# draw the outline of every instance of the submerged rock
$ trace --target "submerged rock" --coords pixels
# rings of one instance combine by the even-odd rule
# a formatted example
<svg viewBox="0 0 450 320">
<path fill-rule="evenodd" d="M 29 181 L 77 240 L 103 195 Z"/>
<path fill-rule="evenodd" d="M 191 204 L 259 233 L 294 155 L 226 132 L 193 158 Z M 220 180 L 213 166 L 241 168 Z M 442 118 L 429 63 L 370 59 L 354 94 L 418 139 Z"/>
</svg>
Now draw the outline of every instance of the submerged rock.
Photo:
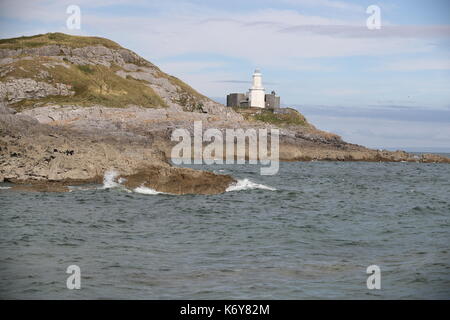
<svg viewBox="0 0 450 320">
<path fill-rule="evenodd" d="M 120 176 L 117 178 L 123 180 L 122 184 L 130 189 L 134 189 L 144 187 L 152 189 L 159 192 L 174 194 L 216 194 L 225 192 L 230 185 L 237 181 L 228 175 L 221 175 L 206 171 L 193 170 L 188 168 L 162 167 L 152 166 L 139 171 L 135 174 L 126 176 Z"/>
</svg>

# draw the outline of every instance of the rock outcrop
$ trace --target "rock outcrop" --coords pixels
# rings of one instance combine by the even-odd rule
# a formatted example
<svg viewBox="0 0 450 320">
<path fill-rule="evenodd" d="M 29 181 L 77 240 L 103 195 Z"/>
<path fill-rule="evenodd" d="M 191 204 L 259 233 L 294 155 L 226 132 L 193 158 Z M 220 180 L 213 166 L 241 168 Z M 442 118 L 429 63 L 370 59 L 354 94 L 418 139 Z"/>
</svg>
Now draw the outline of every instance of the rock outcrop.
<svg viewBox="0 0 450 320">
<path fill-rule="evenodd" d="M 50 96 L 71 96 L 75 92 L 71 90 L 71 86 L 66 85 L 62 83 L 57 83 L 53 85 L 45 82 L 24 78 L 26 79 L 11 79 L 4 82 L 0 82 L 0 100 L 6 101 L 8 103 L 15 103 L 27 99 L 38 99 Z"/>
<path fill-rule="evenodd" d="M 182 168 L 177 168 L 157 166 L 150 166 L 132 175 L 121 175 L 116 179 L 124 179 L 122 184 L 131 189 L 146 187 L 161 192 L 172 194 L 215 194 L 224 192 L 231 184 L 237 182 L 231 176 L 225 175 L 218 175 L 211 172 Z"/>
<path fill-rule="evenodd" d="M 67 186 L 88 183 L 101 183 L 106 172 L 112 170 L 125 177 L 129 177 L 130 185 L 139 181 L 139 185 L 149 186 L 158 191 L 179 194 L 197 193 L 206 194 L 212 194 L 224 192 L 230 183 L 234 182 L 233 178 L 204 171 L 200 171 L 184 168 L 176 168 L 171 166 L 161 151 L 153 149 L 145 138 L 136 136 L 114 136 L 107 133 L 99 134 L 92 134 L 88 132 L 79 132 L 42 124 L 28 116 L 16 114 L 10 109 L 3 106 L 0 109 L 0 182 L 7 181 L 23 185 L 15 188 L 19 190 L 62 191 L 68 191 Z"/>
<path fill-rule="evenodd" d="M 0 182 L 7 181 L 23 184 L 16 187 L 22 190 L 68 191 L 67 185 L 90 182 L 101 183 L 105 172 L 115 169 L 128 188 L 146 187 L 162 192 L 177 194 L 195 193 L 208 194 L 223 192 L 234 181 L 233 177 L 171 166 L 167 159 L 175 142 L 170 140 L 173 129 L 182 128 L 192 133 L 194 121 L 202 121 L 203 129 L 215 128 L 223 132 L 227 129 L 276 128 L 280 130 L 280 160 L 287 161 L 327 160 L 332 161 L 386 161 L 433 162 L 450 163 L 450 158 L 434 155 L 413 155 L 402 151 L 394 152 L 373 150 L 343 141 L 339 136 L 316 129 L 298 111 L 292 110 L 278 117 L 270 114 L 251 114 L 247 112 L 237 112 L 205 97 L 180 80 L 162 72 L 159 68 L 132 52 L 107 39 L 88 37 L 77 37 L 57 33 L 5 40 L 0 43 Z"/>
<path fill-rule="evenodd" d="M 111 79 L 111 74 L 115 74 L 130 86 L 143 85 L 151 89 L 158 99 L 154 100 L 152 107 L 164 107 L 158 104 L 159 100 L 171 110 L 176 112 L 183 111 L 207 114 L 238 122 L 244 118 L 232 110 L 202 95 L 180 80 L 163 72 L 157 67 L 131 51 L 120 46 L 106 39 L 94 38 L 99 40 L 94 41 L 89 37 L 77 37 L 56 33 L 32 37 L 32 42 L 43 41 L 40 47 L 26 47 L 27 39 L 23 40 L 23 47 L 16 48 L 15 39 L 11 39 L 11 44 L 5 43 L 0 45 L 0 99 L 5 99 L 17 109 L 24 106 L 13 104 L 28 99 L 38 99 L 48 96 L 74 96 L 74 99 L 66 99 L 67 102 L 81 102 L 77 97 L 82 97 L 82 102 L 99 101 L 106 96 L 105 103 L 109 102 L 107 96 L 124 94 L 127 90 L 127 86 L 121 85 Z M 70 77 L 61 77 L 59 73 L 68 73 Z M 127 106 L 126 100 L 121 107 Z M 151 105 L 140 105 L 147 108 Z M 61 79 L 68 83 L 60 83 Z M 86 44 L 82 41 L 87 39 Z M 85 74 L 80 74 L 80 70 Z"/>
</svg>

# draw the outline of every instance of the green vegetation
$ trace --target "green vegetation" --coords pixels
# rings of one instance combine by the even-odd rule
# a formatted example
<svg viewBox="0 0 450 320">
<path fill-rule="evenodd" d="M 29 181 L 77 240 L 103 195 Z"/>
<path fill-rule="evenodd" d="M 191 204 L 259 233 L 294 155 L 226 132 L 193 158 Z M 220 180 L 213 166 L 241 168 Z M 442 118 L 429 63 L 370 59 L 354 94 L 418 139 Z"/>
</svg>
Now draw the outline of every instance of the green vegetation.
<svg viewBox="0 0 450 320">
<path fill-rule="evenodd" d="M 110 68 L 100 65 L 79 65 L 70 63 L 70 53 L 64 53 L 62 49 L 59 54 L 63 60 L 42 56 L 28 56 L 24 53 L 18 56 L 20 60 L 13 62 L 9 71 L 0 76 L 0 81 L 4 81 L 8 78 L 30 78 L 52 84 L 61 83 L 71 86 L 71 90 L 76 91 L 73 96 L 61 96 L 47 97 L 35 100 L 31 99 L 25 100 L 16 104 L 17 109 L 30 108 L 37 104 L 52 103 L 69 103 L 85 105 L 100 104 L 113 107 L 121 107 L 131 104 L 141 105 L 147 107 L 166 107 L 167 105 L 160 96 L 156 94 L 146 81 L 135 79 L 129 75 L 124 79 L 115 73 L 122 67 L 113 64 Z M 39 35 L 7 39 L 0 39 L 0 49 L 11 49 L 32 48 L 50 45 L 61 45 L 69 48 L 102 45 L 111 49 L 121 49 L 120 45 L 110 40 L 98 37 L 89 37 L 68 35 L 63 33 L 48 33 Z M 204 112 L 202 101 L 207 98 L 179 79 L 163 72 L 147 61 L 138 58 L 133 63 L 139 66 L 149 67 L 156 71 L 156 76 L 167 79 L 171 84 L 177 87 L 177 91 L 173 98 L 173 102 L 180 104 L 185 111 Z"/>
<path fill-rule="evenodd" d="M 0 49 L 10 49 L 31 48 L 49 45 L 64 45 L 68 47 L 81 47 L 97 45 L 101 45 L 113 49 L 117 49 L 122 48 L 118 44 L 110 40 L 104 38 L 98 37 L 75 36 L 62 33 L 48 33 L 46 34 L 41 34 L 33 36 L 25 36 L 16 38 L 4 39 L 0 39 Z"/>
<path fill-rule="evenodd" d="M 144 82 L 130 78 L 125 79 L 115 74 L 118 67 L 114 66 L 110 68 L 100 65 L 55 65 L 55 60 L 50 58 L 42 57 L 37 57 L 31 60 L 20 60 L 13 63 L 14 68 L 11 72 L 0 78 L 1 81 L 5 81 L 8 77 L 21 78 L 32 78 L 38 81 L 45 81 L 52 84 L 62 83 L 70 86 L 75 93 L 73 96 L 51 96 L 40 99 L 29 99 L 18 102 L 13 106 L 18 110 L 22 110 L 33 107 L 36 104 L 41 104 L 50 103 L 88 105 L 99 104 L 112 107 L 125 107 L 130 104 L 140 105 L 146 107 L 166 107 L 165 102 L 149 87 Z"/>
<path fill-rule="evenodd" d="M 280 126 L 296 125 L 299 126 L 309 126 L 308 122 L 304 116 L 296 110 L 291 108 L 286 108 L 287 112 L 286 114 L 273 113 L 273 111 L 269 110 L 263 110 L 258 113 L 247 115 L 248 120 L 255 120 Z"/>
<path fill-rule="evenodd" d="M 77 66 L 79 70 L 87 74 L 92 74 L 96 71 L 88 65 L 79 65 Z"/>
</svg>

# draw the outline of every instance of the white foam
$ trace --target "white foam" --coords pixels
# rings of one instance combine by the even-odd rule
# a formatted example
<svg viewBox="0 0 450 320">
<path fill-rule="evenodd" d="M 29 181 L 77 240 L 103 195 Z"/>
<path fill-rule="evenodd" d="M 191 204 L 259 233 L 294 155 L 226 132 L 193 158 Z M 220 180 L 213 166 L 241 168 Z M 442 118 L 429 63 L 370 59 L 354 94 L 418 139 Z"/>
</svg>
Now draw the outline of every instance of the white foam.
<svg viewBox="0 0 450 320">
<path fill-rule="evenodd" d="M 103 186 L 100 188 L 102 189 L 119 188 L 124 190 L 128 192 L 133 192 L 133 191 L 137 193 L 149 195 L 154 195 L 161 194 L 164 192 L 159 192 L 153 189 L 146 187 L 142 185 L 141 186 L 136 188 L 132 191 L 126 188 L 121 184 L 127 180 L 125 178 L 121 178 L 117 179 L 117 178 L 119 174 L 116 170 L 110 170 L 106 172 L 105 173 L 103 181 Z"/>
<path fill-rule="evenodd" d="M 255 183 L 246 178 L 247 179 L 241 179 L 237 181 L 238 182 L 230 186 L 226 189 L 226 192 L 235 191 L 247 190 L 256 189 L 261 189 L 265 190 L 276 191 L 276 189 L 262 184 Z"/>
<path fill-rule="evenodd" d="M 142 186 L 135 188 L 133 191 L 137 193 L 149 195 L 154 195 L 161 194 L 164 192 L 159 192 L 155 190 L 144 186 Z"/>
<path fill-rule="evenodd" d="M 7 190 L 5 189 L 9 189 L 12 187 L 4 187 L 0 186 L 0 190 L 4 189 Z"/>
<path fill-rule="evenodd" d="M 117 179 L 118 174 L 119 173 L 113 170 L 110 170 L 106 172 L 105 173 L 103 181 L 103 185 L 102 189 L 107 189 L 117 187 L 120 185 L 119 183 L 115 182 L 116 177 Z"/>
</svg>

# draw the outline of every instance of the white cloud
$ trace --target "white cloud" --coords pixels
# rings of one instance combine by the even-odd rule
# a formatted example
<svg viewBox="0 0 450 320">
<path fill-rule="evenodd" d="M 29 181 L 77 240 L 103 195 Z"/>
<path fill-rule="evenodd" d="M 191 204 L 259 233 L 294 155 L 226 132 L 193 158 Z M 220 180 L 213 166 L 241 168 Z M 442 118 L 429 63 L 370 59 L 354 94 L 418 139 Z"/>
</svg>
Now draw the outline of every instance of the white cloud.
<svg viewBox="0 0 450 320">
<path fill-rule="evenodd" d="M 340 37 L 333 34 L 311 32 L 307 29 L 302 32 L 280 32 L 285 26 L 304 24 L 304 26 L 316 25 L 331 26 L 346 22 L 317 17 L 305 16 L 293 11 L 279 10 L 262 10 L 253 13 L 237 14 L 231 20 L 229 16 L 216 12 L 206 15 L 190 12 L 174 13 L 169 17 L 129 18 L 108 18 L 86 15 L 83 20 L 89 30 L 101 30 L 101 33 L 120 42 L 120 38 L 139 44 L 147 58 L 160 58 L 191 53 L 212 53 L 246 59 L 255 65 L 266 66 L 295 66 L 294 60 L 301 58 L 338 57 L 361 55 L 374 56 L 405 53 L 428 52 L 434 48 L 427 39 L 406 38 Z"/>
<path fill-rule="evenodd" d="M 357 11 L 361 11 L 365 10 L 364 7 L 350 3 L 341 1 L 325 0 L 281 0 L 281 2 L 287 3 L 289 4 L 306 6 L 323 7 L 337 9 Z"/>
<path fill-rule="evenodd" d="M 226 64 L 222 61 L 213 61 L 215 62 L 207 61 L 177 61 L 175 62 L 165 62 L 159 63 L 159 67 L 169 73 L 175 72 L 180 73 L 194 73 L 203 72 L 208 69 L 215 68 L 223 68 Z"/>
<path fill-rule="evenodd" d="M 299 58 L 362 56 L 376 56 L 406 53 L 429 52 L 435 47 L 428 41 L 432 34 L 449 32 L 445 27 L 422 31 L 416 28 L 409 30 L 404 27 L 378 32 L 365 30 L 365 12 L 362 13 L 361 19 L 351 20 L 305 15 L 293 10 L 262 9 L 249 12 L 226 12 L 185 3 L 170 6 L 163 4 L 161 11 L 156 16 L 151 4 L 143 4 L 143 9 L 139 16 L 120 16 L 109 14 L 106 9 L 100 16 L 84 9 L 112 4 L 122 3 L 123 0 L 84 0 L 79 1 L 82 12 L 82 33 L 108 37 L 124 45 L 139 49 L 139 53 L 151 60 L 191 53 L 212 53 L 244 59 L 255 65 L 282 67 L 296 66 Z M 59 23 L 64 27 L 67 16 L 65 12 L 66 1 L 50 4 L 46 1 L 28 1 L 18 0 L 2 2 L 2 16 L 46 23 Z M 343 8 L 349 5 L 343 2 L 323 0 L 316 5 Z M 300 70 L 314 70 L 324 67 L 299 64 L 296 68 Z M 291 0 L 299 4 L 312 4 L 317 1 L 301 0 Z M 150 16 L 144 16 L 147 9 Z"/>
<path fill-rule="evenodd" d="M 410 71 L 433 70 L 450 70 L 450 57 L 447 59 L 411 59 L 401 60 L 389 63 L 381 67 L 381 69 L 392 71 Z"/>
</svg>

